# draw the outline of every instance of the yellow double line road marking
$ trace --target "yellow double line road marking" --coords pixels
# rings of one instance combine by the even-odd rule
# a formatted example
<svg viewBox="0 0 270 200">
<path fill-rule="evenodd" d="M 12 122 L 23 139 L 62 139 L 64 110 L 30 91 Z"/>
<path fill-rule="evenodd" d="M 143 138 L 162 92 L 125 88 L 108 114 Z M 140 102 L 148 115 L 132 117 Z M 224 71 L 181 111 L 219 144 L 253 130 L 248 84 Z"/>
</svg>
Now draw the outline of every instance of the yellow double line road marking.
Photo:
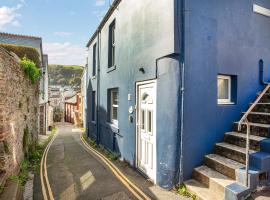
<svg viewBox="0 0 270 200">
<path fill-rule="evenodd" d="M 50 148 L 53 142 L 56 137 L 57 134 L 56 133 L 48 144 L 44 151 L 41 161 L 40 168 L 40 175 L 42 191 L 43 196 L 44 200 L 54 200 L 54 199 L 50 185 L 48 178 L 47 171 L 47 155 Z"/>
<path fill-rule="evenodd" d="M 81 140 L 85 147 L 99 158 L 103 161 L 105 165 L 109 167 L 109 168 L 113 173 L 127 188 L 138 200 L 151 200 L 145 193 L 129 180 L 116 166 L 107 158 L 102 154 L 90 146 L 81 135 Z"/>
</svg>

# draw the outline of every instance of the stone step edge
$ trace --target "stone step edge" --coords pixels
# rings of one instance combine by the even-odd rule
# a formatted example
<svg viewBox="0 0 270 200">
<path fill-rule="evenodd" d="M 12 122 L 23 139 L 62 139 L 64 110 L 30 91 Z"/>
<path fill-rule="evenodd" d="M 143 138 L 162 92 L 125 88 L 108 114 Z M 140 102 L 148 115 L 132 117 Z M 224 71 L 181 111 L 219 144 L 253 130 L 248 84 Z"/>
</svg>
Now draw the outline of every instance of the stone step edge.
<svg viewBox="0 0 270 200">
<path fill-rule="evenodd" d="M 224 188 L 228 185 L 228 183 L 230 184 L 236 181 L 232 179 L 225 175 L 224 175 L 217 171 L 205 165 L 203 165 L 194 169 L 194 171 L 195 171 L 203 176 L 207 177 L 209 180 L 209 182 L 212 181 L 216 184 Z M 213 173 L 210 175 L 209 173 L 205 172 L 205 168 L 206 170 L 207 168 L 208 172 Z M 203 170 L 200 170 L 201 169 Z"/>
<path fill-rule="evenodd" d="M 209 154 L 205 156 L 207 158 L 222 165 L 227 167 L 233 170 L 239 169 L 243 167 L 245 167 L 245 165 L 241 163 L 234 160 L 233 160 L 221 155 L 212 153 L 213 154 Z M 229 162 L 227 163 L 225 163 L 221 161 L 218 159 L 212 158 L 211 155 L 215 155 L 216 157 L 220 157 L 221 159 L 221 157 L 225 160 Z M 228 163 L 234 163 L 238 165 L 239 165 L 239 167 L 231 166 L 233 165 L 228 165 Z"/>
<path fill-rule="evenodd" d="M 191 179 L 186 181 L 185 180 L 184 184 L 189 192 L 196 195 L 197 199 L 202 200 L 216 200 L 222 198 L 221 196 L 215 195 L 214 194 L 212 190 L 205 185 L 194 179 Z"/>
<path fill-rule="evenodd" d="M 227 135 L 241 138 L 246 140 L 246 134 L 241 132 L 226 132 L 225 135 Z M 268 138 L 259 136 L 251 135 L 250 133 L 250 138 L 248 139 L 258 142 L 260 142 Z"/>
</svg>

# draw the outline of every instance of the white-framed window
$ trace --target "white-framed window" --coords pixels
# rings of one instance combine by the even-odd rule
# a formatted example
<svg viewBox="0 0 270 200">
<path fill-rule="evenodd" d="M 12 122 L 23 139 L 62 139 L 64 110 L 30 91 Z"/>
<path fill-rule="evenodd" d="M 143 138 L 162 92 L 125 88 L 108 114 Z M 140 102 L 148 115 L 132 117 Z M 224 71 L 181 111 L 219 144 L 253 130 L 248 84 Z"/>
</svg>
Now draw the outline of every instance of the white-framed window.
<svg viewBox="0 0 270 200">
<path fill-rule="evenodd" d="M 109 68 L 115 66 L 115 20 L 110 24 L 109 29 L 109 48 L 108 55 L 109 53 L 108 58 L 109 59 L 108 62 Z"/>
<path fill-rule="evenodd" d="M 230 104 L 232 103 L 231 96 L 231 88 L 232 84 L 231 83 L 231 76 L 223 75 L 218 75 L 217 83 L 218 93 L 218 104 Z"/>
<path fill-rule="evenodd" d="M 119 99 L 118 94 L 118 89 L 110 89 L 109 92 L 109 106 L 110 114 L 109 119 L 110 117 L 110 123 L 115 124 L 113 125 L 118 125 L 118 110 L 119 102 L 118 97 Z"/>
</svg>

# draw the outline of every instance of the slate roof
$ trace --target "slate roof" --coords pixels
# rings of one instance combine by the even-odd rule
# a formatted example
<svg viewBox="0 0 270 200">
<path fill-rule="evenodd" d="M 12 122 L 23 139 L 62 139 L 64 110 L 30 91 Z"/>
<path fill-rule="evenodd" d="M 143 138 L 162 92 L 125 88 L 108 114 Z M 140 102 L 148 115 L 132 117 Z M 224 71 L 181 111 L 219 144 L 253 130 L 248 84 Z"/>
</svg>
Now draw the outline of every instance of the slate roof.
<svg viewBox="0 0 270 200">
<path fill-rule="evenodd" d="M 7 36 L 12 37 L 23 38 L 40 40 L 43 39 L 41 37 L 33 36 L 24 35 L 16 34 L 8 33 L 4 32 L 0 32 L 0 36 Z"/>
</svg>

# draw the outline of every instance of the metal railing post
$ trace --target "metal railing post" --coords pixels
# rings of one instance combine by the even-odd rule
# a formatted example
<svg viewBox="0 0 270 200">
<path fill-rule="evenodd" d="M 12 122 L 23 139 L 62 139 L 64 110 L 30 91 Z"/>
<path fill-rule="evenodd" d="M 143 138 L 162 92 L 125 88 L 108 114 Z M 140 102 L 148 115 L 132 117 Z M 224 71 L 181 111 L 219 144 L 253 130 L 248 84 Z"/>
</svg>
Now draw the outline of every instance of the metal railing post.
<svg viewBox="0 0 270 200">
<path fill-rule="evenodd" d="M 250 140 L 250 126 L 249 122 L 247 118 L 248 116 L 259 102 L 267 91 L 270 89 L 270 84 L 268 84 L 263 91 L 255 101 L 250 107 L 248 110 L 242 117 L 238 124 L 238 131 L 241 131 L 242 127 L 242 124 L 246 124 L 247 129 L 246 146 L 246 168 L 245 175 L 246 180 L 247 181 L 245 181 L 247 188 L 249 184 L 248 183 L 249 162 L 249 158 Z"/>
<path fill-rule="evenodd" d="M 249 172 L 248 174 L 249 170 L 249 157 L 250 143 L 250 139 L 249 141 L 250 135 L 250 125 L 247 119 L 246 121 L 247 131 L 246 146 L 246 187 L 249 187 L 249 182 L 248 184 L 249 180 L 248 176 Z"/>
</svg>

